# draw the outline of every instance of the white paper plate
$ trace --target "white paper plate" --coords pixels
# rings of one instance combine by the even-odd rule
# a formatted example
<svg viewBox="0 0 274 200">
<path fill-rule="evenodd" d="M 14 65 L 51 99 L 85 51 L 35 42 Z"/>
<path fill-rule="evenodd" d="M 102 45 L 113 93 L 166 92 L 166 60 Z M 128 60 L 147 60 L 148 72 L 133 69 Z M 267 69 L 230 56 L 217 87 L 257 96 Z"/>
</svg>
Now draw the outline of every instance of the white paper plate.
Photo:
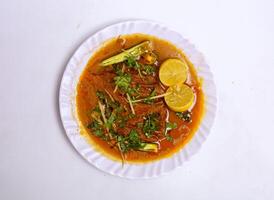
<svg viewBox="0 0 274 200">
<path fill-rule="evenodd" d="M 77 151 L 91 164 L 97 168 L 107 173 L 121 177 L 132 178 L 150 178 L 165 174 L 180 166 L 194 154 L 197 152 L 207 137 L 213 124 L 215 116 L 217 99 L 216 96 L 216 88 L 213 80 L 213 76 L 201 53 L 197 51 L 195 47 L 178 33 L 161 24 L 149 21 L 141 21 L 127 21 L 109 26 L 99 31 L 87 39 L 77 50 L 71 58 L 68 63 L 61 82 L 59 99 L 60 113 L 64 128 L 69 139 Z M 121 163 L 111 160 L 95 150 L 80 134 L 75 115 L 75 99 L 77 82 L 79 77 L 86 65 L 89 59 L 94 52 L 104 41 L 122 34 L 131 34 L 134 33 L 141 33 L 153 35 L 171 42 L 181 49 L 195 66 L 199 76 L 203 78 L 203 90 L 205 94 L 205 105 L 206 109 L 204 117 L 200 126 L 191 141 L 178 152 L 171 157 L 150 163 L 144 164 L 126 164 L 122 167 Z"/>
</svg>

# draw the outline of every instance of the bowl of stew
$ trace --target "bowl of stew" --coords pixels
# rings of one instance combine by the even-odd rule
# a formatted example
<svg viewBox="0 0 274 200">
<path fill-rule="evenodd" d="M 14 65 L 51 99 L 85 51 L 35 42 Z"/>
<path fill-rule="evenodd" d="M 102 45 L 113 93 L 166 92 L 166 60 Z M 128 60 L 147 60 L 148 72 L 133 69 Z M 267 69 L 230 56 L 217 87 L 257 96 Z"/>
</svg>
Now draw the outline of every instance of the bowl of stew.
<svg viewBox="0 0 274 200">
<path fill-rule="evenodd" d="M 119 23 L 107 27 L 90 36 L 77 50 L 71 58 L 65 70 L 61 84 L 59 97 L 61 118 L 67 135 L 76 150 L 90 163 L 97 168 L 110 174 L 128 178 L 152 178 L 166 173 L 182 165 L 192 154 L 196 153 L 209 133 L 215 117 L 217 100 L 216 95 L 216 89 L 212 74 L 201 53 L 191 44 L 178 33 L 159 23 L 138 20 Z"/>
</svg>

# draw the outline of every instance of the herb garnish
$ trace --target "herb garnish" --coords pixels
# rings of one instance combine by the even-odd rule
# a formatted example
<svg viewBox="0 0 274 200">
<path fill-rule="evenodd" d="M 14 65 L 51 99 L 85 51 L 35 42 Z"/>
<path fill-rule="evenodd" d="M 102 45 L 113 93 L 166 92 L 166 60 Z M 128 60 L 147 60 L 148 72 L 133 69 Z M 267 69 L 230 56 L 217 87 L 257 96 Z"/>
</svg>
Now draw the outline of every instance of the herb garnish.
<svg viewBox="0 0 274 200">
<path fill-rule="evenodd" d="M 168 132 L 173 129 L 177 128 L 177 124 L 176 123 L 166 122 L 166 126 L 164 134 L 167 140 L 171 142 L 173 141 L 173 139 L 169 133 Z"/>
<path fill-rule="evenodd" d="M 91 122 L 87 127 L 89 129 L 90 129 L 92 134 L 96 136 L 102 138 L 100 139 L 106 140 L 108 139 L 105 134 L 104 134 L 102 125 L 101 125 L 95 120 Z"/>
<path fill-rule="evenodd" d="M 97 90 L 99 91 L 96 91 L 96 95 L 100 101 L 104 102 L 106 98 L 105 93 L 101 91 Z"/>
<path fill-rule="evenodd" d="M 144 65 L 143 68 L 142 73 L 145 75 L 151 75 L 156 72 L 156 70 L 155 66 L 151 65 Z"/>
<path fill-rule="evenodd" d="M 129 68 L 133 68 L 138 69 L 140 66 L 135 57 L 129 54 L 126 58 L 125 63 Z"/>
<path fill-rule="evenodd" d="M 127 67 L 132 68 L 133 68 L 138 71 L 139 76 L 142 78 L 142 75 L 140 70 L 141 68 L 141 63 L 140 65 L 137 61 L 137 58 L 129 54 L 126 58 L 125 63 L 127 66 Z"/>
<path fill-rule="evenodd" d="M 156 96 L 156 89 L 154 88 L 150 94 L 151 95 L 147 96 L 143 102 L 147 104 L 152 104 L 154 101 L 155 100 L 151 98 Z"/>
<path fill-rule="evenodd" d="M 99 113 L 100 113 L 100 110 L 98 105 L 96 106 L 95 107 L 92 111 Z"/>
<path fill-rule="evenodd" d="M 118 143 L 123 154 L 131 150 L 149 151 L 153 152 L 157 152 L 158 150 L 158 145 L 154 143 L 150 143 L 142 142 L 137 131 L 134 129 L 133 128 L 127 136 L 118 135 L 117 138 Z"/>
<path fill-rule="evenodd" d="M 143 131 L 146 136 L 146 137 L 150 138 L 154 133 L 156 131 L 159 129 L 159 113 L 154 113 L 147 115 L 144 119 L 143 127 Z"/>
<path fill-rule="evenodd" d="M 117 117 L 115 113 L 116 112 L 112 112 L 112 113 L 109 118 L 108 118 L 106 123 L 105 126 L 109 129 L 110 129 L 117 118 Z"/>
<path fill-rule="evenodd" d="M 190 111 L 187 111 L 183 112 L 176 112 L 176 115 L 181 119 L 186 122 L 190 123 L 192 120 L 191 116 L 191 112 Z"/>
<path fill-rule="evenodd" d="M 115 77 L 114 76 L 115 85 L 124 92 L 128 92 L 127 91 L 130 86 L 131 80 L 131 76 L 129 74 L 125 73 L 124 73 L 120 75 L 119 75 Z"/>
</svg>

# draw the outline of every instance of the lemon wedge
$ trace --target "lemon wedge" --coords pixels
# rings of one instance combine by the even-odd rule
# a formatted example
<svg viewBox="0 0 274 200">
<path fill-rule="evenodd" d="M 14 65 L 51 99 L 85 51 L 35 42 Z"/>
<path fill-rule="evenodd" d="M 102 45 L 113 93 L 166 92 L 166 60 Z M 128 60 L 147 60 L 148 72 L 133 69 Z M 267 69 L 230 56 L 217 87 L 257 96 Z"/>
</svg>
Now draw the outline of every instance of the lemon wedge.
<svg viewBox="0 0 274 200">
<path fill-rule="evenodd" d="M 163 84 L 167 86 L 171 86 L 177 84 L 185 82 L 187 78 L 188 68 L 187 64 L 181 60 L 172 58 L 173 59 L 168 59 L 164 61 L 161 65 L 159 72 L 159 76 L 160 80 Z"/>
<path fill-rule="evenodd" d="M 195 97 L 193 90 L 188 86 L 184 84 L 179 84 L 171 86 L 167 89 L 166 93 L 170 94 L 164 97 L 166 103 L 171 110 L 178 112 L 182 112 L 188 110 L 192 105 L 194 101 Z"/>
</svg>

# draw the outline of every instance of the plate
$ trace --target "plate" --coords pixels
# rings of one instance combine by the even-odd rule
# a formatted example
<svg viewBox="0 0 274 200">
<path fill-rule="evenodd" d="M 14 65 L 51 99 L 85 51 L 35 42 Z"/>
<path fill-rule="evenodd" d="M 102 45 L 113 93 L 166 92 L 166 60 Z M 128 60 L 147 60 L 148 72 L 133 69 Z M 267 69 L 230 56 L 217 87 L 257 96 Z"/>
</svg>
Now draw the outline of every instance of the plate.
<svg viewBox="0 0 274 200">
<path fill-rule="evenodd" d="M 59 100 L 60 113 L 62 121 L 66 134 L 74 147 L 90 164 L 103 171 L 112 175 L 134 179 L 143 179 L 157 177 L 166 174 L 171 171 L 180 166 L 199 150 L 202 144 L 206 140 L 214 121 L 216 110 L 217 101 L 216 94 L 216 88 L 210 68 L 206 63 L 202 54 L 191 43 L 178 33 L 174 31 L 162 24 L 154 22 L 138 20 L 136 21 L 128 21 L 115 24 L 107 27 L 90 36 L 87 40 L 83 42 L 70 59 L 67 65 L 63 75 L 60 87 Z M 83 138 L 80 134 L 79 128 L 76 117 L 76 89 L 79 78 L 88 61 L 93 54 L 100 46 L 103 42 L 119 35 L 128 34 L 141 33 L 152 35 L 167 40 L 171 42 L 181 49 L 193 64 L 197 71 L 199 77 L 202 77 L 203 81 L 202 87 L 205 97 L 205 113 L 201 123 L 197 131 L 189 143 L 171 157 L 150 163 L 138 164 L 127 164 L 122 165 L 121 162 L 114 161 L 106 157 L 99 152 Z"/>
</svg>

